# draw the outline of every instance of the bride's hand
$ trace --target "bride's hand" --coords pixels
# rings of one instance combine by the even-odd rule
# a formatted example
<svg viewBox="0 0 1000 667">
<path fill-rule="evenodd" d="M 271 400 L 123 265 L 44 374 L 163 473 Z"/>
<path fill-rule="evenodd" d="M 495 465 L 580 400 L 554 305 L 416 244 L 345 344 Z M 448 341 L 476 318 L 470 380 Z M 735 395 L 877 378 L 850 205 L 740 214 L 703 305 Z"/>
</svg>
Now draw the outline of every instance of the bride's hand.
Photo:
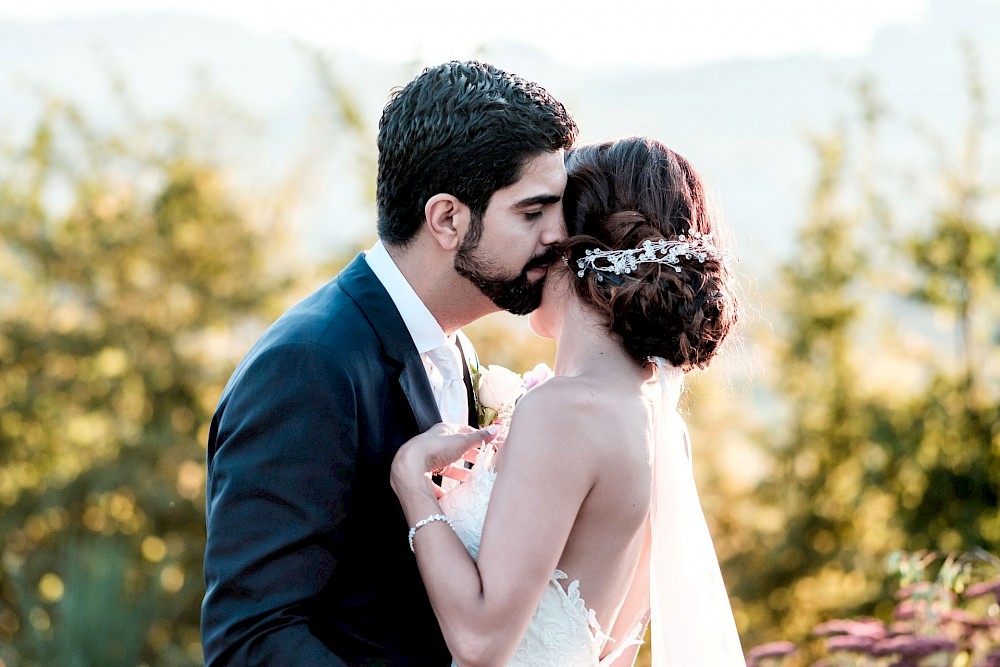
<svg viewBox="0 0 1000 667">
<path fill-rule="evenodd" d="M 474 429 L 469 426 L 439 423 L 405 443 L 396 453 L 391 467 L 390 484 L 398 496 L 416 484 L 424 490 L 435 485 L 429 483 L 427 473 L 442 474 L 443 476 L 461 479 L 467 472 L 463 465 L 453 466 L 455 462 L 462 460 L 464 454 L 484 442 L 490 442 L 495 438 L 498 429 L 492 426 L 484 429 Z"/>
</svg>

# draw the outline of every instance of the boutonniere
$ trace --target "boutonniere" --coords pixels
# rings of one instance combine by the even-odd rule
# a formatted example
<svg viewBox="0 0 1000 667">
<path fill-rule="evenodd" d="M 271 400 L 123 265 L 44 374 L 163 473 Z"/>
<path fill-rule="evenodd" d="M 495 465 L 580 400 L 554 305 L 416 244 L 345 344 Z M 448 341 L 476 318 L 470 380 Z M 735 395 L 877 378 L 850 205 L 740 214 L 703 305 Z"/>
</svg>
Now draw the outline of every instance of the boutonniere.
<svg viewBox="0 0 1000 667">
<path fill-rule="evenodd" d="M 477 366 L 470 370 L 475 397 L 479 424 L 481 428 L 493 424 L 499 424 L 505 432 L 517 401 L 528 391 L 553 376 L 552 370 L 545 363 L 539 363 L 531 371 L 520 375 L 500 365 Z"/>
</svg>

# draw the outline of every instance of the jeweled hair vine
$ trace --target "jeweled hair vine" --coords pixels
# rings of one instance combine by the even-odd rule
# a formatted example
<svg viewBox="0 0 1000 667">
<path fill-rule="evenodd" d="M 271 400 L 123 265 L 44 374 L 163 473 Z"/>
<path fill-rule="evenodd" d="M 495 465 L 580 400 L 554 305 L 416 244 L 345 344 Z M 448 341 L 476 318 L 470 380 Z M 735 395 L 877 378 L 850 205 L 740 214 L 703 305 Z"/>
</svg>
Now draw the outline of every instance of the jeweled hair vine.
<svg viewBox="0 0 1000 667">
<path fill-rule="evenodd" d="M 690 231 L 674 239 L 646 239 L 636 248 L 613 250 L 587 249 L 584 256 L 577 260 L 577 276 L 582 278 L 588 270 L 596 272 L 598 281 L 603 281 L 605 274 L 626 275 L 637 269 L 640 264 L 658 264 L 670 266 L 678 273 L 682 271 L 682 259 L 704 263 L 708 258 L 727 265 L 732 259 L 731 253 L 719 249 L 707 236 L 695 231 Z"/>
<path fill-rule="evenodd" d="M 573 277 L 572 287 L 579 298 L 605 320 L 610 331 L 620 337 L 624 349 L 640 364 L 656 357 L 684 370 L 708 365 L 739 316 L 732 265 L 736 261 L 729 249 L 727 232 L 710 201 L 703 181 L 687 159 L 649 137 L 631 137 L 575 148 L 567 153 L 567 182 L 564 211 L 569 236 L 559 248 Z"/>
</svg>

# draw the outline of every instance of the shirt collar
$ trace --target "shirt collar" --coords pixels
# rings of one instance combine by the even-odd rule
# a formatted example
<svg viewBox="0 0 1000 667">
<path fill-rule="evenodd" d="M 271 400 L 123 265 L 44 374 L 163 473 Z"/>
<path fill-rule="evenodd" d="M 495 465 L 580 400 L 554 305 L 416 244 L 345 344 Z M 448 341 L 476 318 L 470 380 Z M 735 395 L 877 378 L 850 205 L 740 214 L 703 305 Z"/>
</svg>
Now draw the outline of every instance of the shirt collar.
<svg viewBox="0 0 1000 667">
<path fill-rule="evenodd" d="M 415 292 L 390 256 L 380 239 L 365 254 L 365 259 L 374 274 L 386 290 L 397 309 L 413 341 L 418 353 L 423 354 L 442 345 L 448 340 L 442 328 Z"/>
</svg>

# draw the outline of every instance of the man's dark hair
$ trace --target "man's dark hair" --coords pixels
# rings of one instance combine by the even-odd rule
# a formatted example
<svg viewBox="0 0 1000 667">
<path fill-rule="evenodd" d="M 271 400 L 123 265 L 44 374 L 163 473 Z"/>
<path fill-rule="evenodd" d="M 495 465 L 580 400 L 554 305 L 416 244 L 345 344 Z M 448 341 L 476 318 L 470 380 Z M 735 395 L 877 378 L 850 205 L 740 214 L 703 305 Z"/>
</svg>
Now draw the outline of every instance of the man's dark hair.
<svg viewBox="0 0 1000 667">
<path fill-rule="evenodd" d="M 449 193 L 470 207 L 473 222 L 468 234 L 476 239 L 481 233 L 481 219 L 494 192 L 518 181 L 524 164 L 541 153 L 571 148 L 579 130 L 563 105 L 539 85 L 485 63 L 453 61 L 425 70 L 402 89 L 396 90 L 384 109 L 379 125 L 377 195 L 379 237 L 386 243 L 401 246 L 413 239 L 423 221 L 426 201 L 437 193 Z"/>
</svg>

